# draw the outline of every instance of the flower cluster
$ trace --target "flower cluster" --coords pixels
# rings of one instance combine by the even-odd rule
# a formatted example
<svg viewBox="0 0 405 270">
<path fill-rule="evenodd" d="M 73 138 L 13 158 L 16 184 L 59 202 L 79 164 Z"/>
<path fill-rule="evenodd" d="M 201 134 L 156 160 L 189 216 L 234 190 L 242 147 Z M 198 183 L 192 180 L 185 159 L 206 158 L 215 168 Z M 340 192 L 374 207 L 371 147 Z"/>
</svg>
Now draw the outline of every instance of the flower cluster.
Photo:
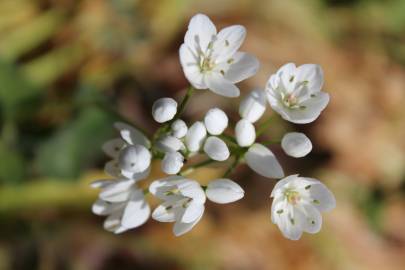
<svg viewBox="0 0 405 270">
<path fill-rule="evenodd" d="M 333 195 L 319 180 L 295 175 L 285 176 L 283 169 L 273 152 L 266 146 L 270 142 L 260 142 L 260 136 L 266 129 L 269 120 L 256 129 L 256 125 L 265 112 L 268 105 L 285 120 L 297 124 L 310 123 L 316 119 L 329 102 L 329 94 L 322 92 L 323 76 L 321 67 L 313 64 L 306 64 L 298 67 L 291 63 L 282 66 L 275 74 L 271 75 L 264 89 L 255 89 L 242 99 L 239 108 L 240 121 L 231 125 L 234 129 L 228 127 L 230 121 L 226 113 L 218 108 L 209 109 L 202 120 L 189 125 L 180 118 L 188 100 L 196 89 L 204 90 L 208 89 L 217 94 L 227 97 L 238 97 L 241 91 L 235 84 L 254 75 L 258 70 L 259 62 L 253 55 L 238 51 L 246 35 L 245 27 L 238 25 L 227 27 L 218 32 L 215 26 L 207 16 L 198 13 L 191 20 L 179 51 L 181 64 L 185 75 L 191 85 L 180 105 L 173 98 L 162 98 L 153 103 L 152 114 L 155 121 L 162 124 L 150 139 L 139 130 L 124 123 L 116 123 L 115 126 L 120 136 L 105 143 L 103 150 L 111 159 L 105 166 L 105 171 L 111 178 L 93 182 L 92 187 L 101 189 L 99 196 L 92 209 L 95 214 L 107 216 L 104 224 L 104 228 L 115 233 L 120 233 L 144 224 L 150 217 L 161 222 L 174 222 L 173 233 L 178 236 L 190 231 L 203 216 L 206 199 L 219 204 L 231 203 L 244 198 L 244 191 L 241 186 L 228 178 L 239 164 L 244 163 L 254 171 L 266 178 L 279 179 L 272 192 L 271 221 L 278 226 L 284 236 L 293 240 L 299 239 L 303 232 L 315 233 L 320 230 L 322 222 L 321 212 L 333 209 L 336 203 Z M 281 147 L 287 155 L 296 158 L 305 157 L 312 149 L 312 143 L 304 133 L 291 132 L 284 135 L 281 141 Z M 205 187 L 194 179 L 190 179 L 186 176 L 193 170 L 217 162 L 229 166 L 222 178 L 212 180 Z M 161 169 L 168 177 L 153 181 L 147 189 L 142 189 L 137 182 L 148 179 L 153 159 L 160 159 Z M 150 194 L 161 200 L 161 204 L 152 211 L 145 197 Z M 206 156 L 202 162 L 191 162 L 195 156 Z"/>
</svg>

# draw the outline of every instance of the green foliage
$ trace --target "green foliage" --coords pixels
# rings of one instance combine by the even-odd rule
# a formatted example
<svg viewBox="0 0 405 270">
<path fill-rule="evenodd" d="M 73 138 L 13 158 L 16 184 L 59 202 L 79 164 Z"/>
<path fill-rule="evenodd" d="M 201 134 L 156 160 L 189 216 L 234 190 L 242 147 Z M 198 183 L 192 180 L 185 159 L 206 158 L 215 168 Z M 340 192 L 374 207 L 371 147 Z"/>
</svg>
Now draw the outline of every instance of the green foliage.
<svg viewBox="0 0 405 270">
<path fill-rule="evenodd" d="M 36 163 L 41 174 L 53 177 L 68 178 L 74 178 L 80 175 L 82 170 L 92 164 L 100 157 L 101 153 L 100 147 L 105 140 L 111 137 L 113 132 L 112 125 L 114 121 L 114 117 L 95 107 L 89 107 L 80 112 L 77 118 L 71 121 L 58 131 L 47 141 L 41 144 L 39 148 Z"/>
<path fill-rule="evenodd" d="M 0 141 L 0 182 L 2 183 L 13 184 L 18 183 L 22 181 L 26 175 L 26 163 L 21 154 L 14 149 L 6 145 Z"/>
</svg>

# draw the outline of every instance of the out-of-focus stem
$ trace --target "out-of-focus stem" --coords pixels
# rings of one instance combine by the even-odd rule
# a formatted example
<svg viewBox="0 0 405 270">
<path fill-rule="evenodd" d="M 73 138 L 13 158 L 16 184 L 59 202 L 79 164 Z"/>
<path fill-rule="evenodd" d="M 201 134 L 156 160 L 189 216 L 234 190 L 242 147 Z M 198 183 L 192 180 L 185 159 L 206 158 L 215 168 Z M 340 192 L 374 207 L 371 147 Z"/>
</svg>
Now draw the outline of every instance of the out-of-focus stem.
<svg viewBox="0 0 405 270">
<path fill-rule="evenodd" d="M 273 121 L 274 115 L 274 114 L 270 116 L 262 123 L 262 124 L 258 129 L 256 133 L 257 138 L 258 137 L 265 132 Z"/>
</svg>

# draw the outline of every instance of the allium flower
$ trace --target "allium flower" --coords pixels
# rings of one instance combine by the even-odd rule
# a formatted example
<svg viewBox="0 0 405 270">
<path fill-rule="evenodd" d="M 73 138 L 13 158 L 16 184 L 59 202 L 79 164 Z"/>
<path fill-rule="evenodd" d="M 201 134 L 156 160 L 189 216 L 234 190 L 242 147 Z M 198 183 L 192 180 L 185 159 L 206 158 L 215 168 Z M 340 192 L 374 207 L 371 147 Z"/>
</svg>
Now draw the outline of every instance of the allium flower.
<svg viewBox="0 0 405 270">
<path fill-rule="evenodd" d="M 238 52 L 246 35 L 246 31 L 244 27 L 240 25 L 229 26 L 223 29 L 218 33 L 215 26 L 207 16 L 202 14 L 196 14 L 190 21 L 187 32 L 185 35 L 184 42 L 181 46 L 179 51 L 181 64 L 186 77 L 191 84 L 197 89 L 209 89 L 215 93 L 229 97 L 237 97 L 240 93 L 239 88 L 235 84 L 254 75 L 257 71 L 259 64 L 258 60 L 253 56 L 243 52 Z"/>
<path fill-rule="evenodd" d="M 272 108 L 281 115 L 281 117 L 288 121 L 299 124 L 310 123 L 316 119 L 327 105 L 329 101 L 329 95 L 321 90 L 323 83 L 323 71 L 319 65 L 311 64 L 307 64 L 297 67 L 292 63 L 288 63 L 280 68 L 277 73 L 271 76 L 266 86 L 266 91 L 268 100 Z"/>
<path fill-rule="evenodd" d="M 148 149 L 150 146 L 150 141 L 138 130 L 124 123 L 115 123 L 115 127 L 119 130 L 121 137 L 106 142 L 103 146 L 103 150 L 112 160 L 106 163 L 105 168 L 106 173 L 114 177 L 120 177 L 124 176 L 130 179 L 141 178 L 143 175 L 148 173 L 150 163 L 151 159 L 151 155 Z"/>
<path fill-rule="evenodd" d="M 169 121 L 173 119 L 177 112 L 177 103 L 174 99 L 170 98 L 160 98 L 154 102 L 152 109 L 152 113 L 154 120 L 158 122 L 159 123 L 163 123 Z"/>
<path fill-rule="evenodd" d="M 331 210 L 335 208 L 336 202 L 333 195 L 324 184 L 315 179 L 303 177 L 296 175 L 291 175 L 279 181 L 275 186 L 271 194 L 273 201 L 271 211 L 272 222 L 277 225 L 285 237 L 292 240 L 298 240 L 301 236 L 303 232 L 312 233 L 317 233 L 321 229 L 322 221 L 321 212 Z"/>
<path fill-rule="evenodd" d="M 150 185 L 149 189 L 152 194 L 164 201 L 164 202 L 155 209 L 152 214 L 152 218 L 161 222 L 175 222 L 173 229 L 173 233 L 177 236 L 184 234 L 192 229 L 196 225 L 203 215 L 205 207 L 204 206 L 206 199 L 205 193 L 198 182 L 179 176 L 170 177 L 155 181 Z"/>
<path fill-rule="evenodd" d="M 162 171 L 166 173 L 166 174 L 173 175 L 179 173 L 184 164 L 184 158 L 182 154 L 178 152 L 167 152 L 164 157 L 161 164 Z"/>
<path fill-rule="evenodd" d="M 150 208 L 144 197 L 143 191 L 136 187 L 136 181 L 141 179 L 133 180 L 135 179 L 121 179 L 117 180 L 100 180 L 92 183 L 92 188 L 101 188 L 101 191 L 99 195 L 99 199 L 92 205 L 92 210 L 95 215 L 107 216 L 103 227 L 107 230 L 118 234 L 130 229 L 138 227 L 145 223 L 148 219 L 150 215 Z"/>
<path fill-rule="evenodd" d="M 312 149 L 312 144 L 310 140 L 305 134 L 297 132 L 291 132 L 284 135 L 282 140 L 281 143 L 282 148 L 285 152 L 288 155 L 297 158 L 303 157 L 310 153 Z"/>
</svg>

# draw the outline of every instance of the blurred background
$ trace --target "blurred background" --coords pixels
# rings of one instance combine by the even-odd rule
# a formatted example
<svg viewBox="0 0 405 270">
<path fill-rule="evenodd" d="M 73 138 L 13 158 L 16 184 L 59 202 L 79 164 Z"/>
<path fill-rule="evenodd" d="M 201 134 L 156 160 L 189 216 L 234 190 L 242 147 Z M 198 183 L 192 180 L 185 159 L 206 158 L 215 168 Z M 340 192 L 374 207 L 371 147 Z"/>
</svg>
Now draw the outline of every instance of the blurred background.
<svg viewBox="0 0 405 270">
<path fill-rule="evenodd" d="M 259 0 L 210 0 L 198 1 L 176 0 L 0 0 L 0 269 L 101 269 L 225 269 L 239 270 L 283 269 L 405 269 L 405 1 L 401 0 Z M 120 118 L 140 125 L 152 133 L 157 127 L 150 114 L 151 106 L 155 99 L 164 96 L 181 97 L 187 85 L 179 63 L 178 51 L 191 16 L 199 12 L 209 15 L 218 28 L 233 24 L 244 24 L 249 32 L 242 49 L 256 55 L 262 64 L 257 75 L 239 85 L 244 95 L 254 87 L 264 87 L 269 75 L 286 62 L 322 64 L 325 74 L 325 90 L 331 94 L 331 102 L 319 119 L 313 124 L 294 126 L 276 118 L 266 135 L 270 139 L 279 139 L 285 131 L 299 130 L 308 134 L 314 145 L 314 151 L 304 159 L 287 158 L 278 147 L 272 147 L 287 173 L 296 173 L 321 179 L 337 196 L 337 209 L 325 215 L 322 231 L 316 235 L 305 235 L 297 242 L 284 239 L 276 226 L 271 223 L 269 195 L 275 182 L 258 176 L 242 165 L 232 177 L 247 191 L 244 200 L 227 206 L 208 203 L 203 219 L 191 232 L 177 239 L 171 233 L 171 224 L 163 224 L 150 220 L 146 225 L 121 235 L 114 235 L 102 229 L 103 218 L 92 215 L 90 208 L 98 193 L 87 186 L 92 180 L 105 177 L 101 167 L 107 159 L 100 149 L 103 142 L 115 136 L 112 123 Z M 190 121 L 198 120 L 211 106 L 217 106 L 230 113 L 230 118 L 236 120 L 239 100 L 223 98 L 201 90 L 192 99 L 184 118 Z M 204 182 L 221 175 L 225 169 L 217 167 L 203 170 L 192 177 Z M 151 179 L 160 176 L 153 171 Z"/>
</svg>

